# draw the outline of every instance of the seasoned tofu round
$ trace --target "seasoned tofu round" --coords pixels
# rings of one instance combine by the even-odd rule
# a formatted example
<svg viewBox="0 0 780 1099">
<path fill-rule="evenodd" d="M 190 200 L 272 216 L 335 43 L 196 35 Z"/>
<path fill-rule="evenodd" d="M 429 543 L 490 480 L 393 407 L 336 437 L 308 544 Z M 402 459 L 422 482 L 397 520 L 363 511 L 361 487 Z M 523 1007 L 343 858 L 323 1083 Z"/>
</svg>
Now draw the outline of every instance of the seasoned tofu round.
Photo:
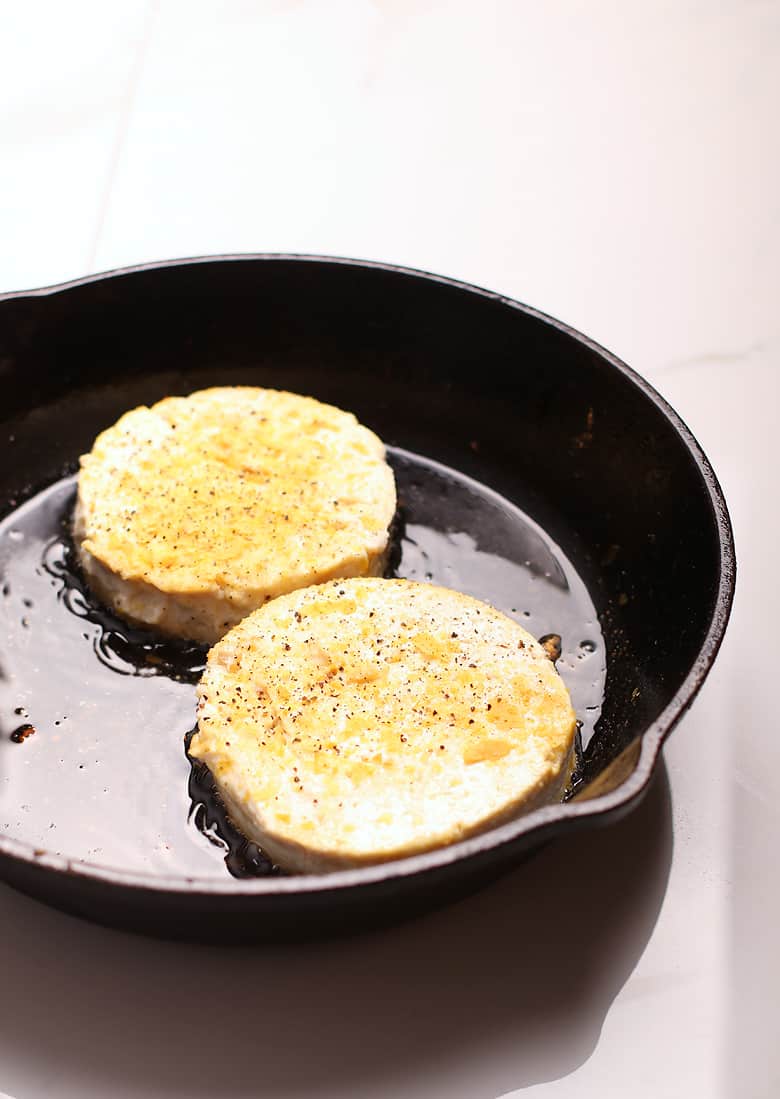
<svg viewBox="0 0 780 1099">
<path fill-rule="evenodd" d="M 332 578 L 381 574 L 396 503 L 394 479 L 381 440 L 350 413 L 297 394 L 250 387 L 221 387 L 165 399 L 150 407 L 136 407 L 98 437 L 90 453 L 82 457 L 73 529 L 78 555 L 88 582 L 99 598 L 124 619 L 185 639 L 213 643 L 254 609 L 278 595 Z"/>
<path fill-rule="evenodd" d="M 575 717 L 566 688 L 541 645 L 513 621 L 484 603 L 449 589 L 404 580 L 354 579 L 310 587 L 275 600 L 246 618 L 212 649 L 198 691 L 198 728 L 191 742 L 191 756 L 208 764 L 232 821 L 284 869 L 305 872 L 322 872 L 394 859 L 456 841 L 562 797 L 573 763 Z"/>
</svg>

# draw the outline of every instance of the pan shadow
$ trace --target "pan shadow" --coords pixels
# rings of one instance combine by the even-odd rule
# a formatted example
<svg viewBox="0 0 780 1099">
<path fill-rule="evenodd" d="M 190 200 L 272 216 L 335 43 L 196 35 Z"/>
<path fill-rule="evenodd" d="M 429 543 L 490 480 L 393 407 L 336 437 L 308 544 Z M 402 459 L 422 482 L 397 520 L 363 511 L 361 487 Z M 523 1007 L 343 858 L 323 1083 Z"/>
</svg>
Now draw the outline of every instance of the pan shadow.
<svg viewBox="0 0 780 1099">
<path fill-rule="evenodd" d="M 390 930 L 327 943 L 229 950 L 155 941 L 107 930 L 61 914 L 0 886 L 0 964 L 4 1025 L 0 1031 L 0 1087 L 33 1099 L 51 1093 L 52 1081 L 67 1082 L 67 1093 L 84 1097 L 242 1097 L 431 1096 L 483 1099 L 568 1075 L 592 1055 L 608 1010 L 646 948 L 664 898 L 672 856 L 671 800 L 666 769 L 661 765 L 643 803 L 620 823 L 561 839 L 493 886 L 447 909 Z"/>
</svg>

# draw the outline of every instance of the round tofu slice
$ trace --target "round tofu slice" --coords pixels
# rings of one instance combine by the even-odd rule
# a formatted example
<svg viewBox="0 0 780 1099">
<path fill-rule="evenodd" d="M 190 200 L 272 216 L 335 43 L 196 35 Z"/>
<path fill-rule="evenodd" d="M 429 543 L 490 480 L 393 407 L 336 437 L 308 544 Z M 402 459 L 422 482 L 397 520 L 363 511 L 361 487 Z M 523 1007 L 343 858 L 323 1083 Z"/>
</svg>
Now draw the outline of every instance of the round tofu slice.
<svg viewBox="0 0 780 1099">
<path fill-rule="evenodd" d="M 381 574 L 396 502 L 395 483 L 381 440 L 350 413 L 297 394 L 250 387 L 220 387 L 162 400 L 151 407 L 136 407 L 98 437 L 90 453 L 82 457 L 73 530 L 79 559 L 89 584 L 101 600 L 123 618 L 183 638 L 212 644 L 253 610 L 278 595 L 332 578 Z"/>
<path fill-rule="evenodd" d="M 566 688 L 542 646 L 517 624 L 487 605 L 452 590 L 404 580 L 356 579 L 313 587 L 279 598 L 249 616 L 212 648 L 198 691 L 198 728 L 191 742 L 190 755 L 208 765 L 232 821 L 284 869 L 305 872 L 323 872 L 394 859 L 456 841 L 562 797 L 573 763 L 575 717 Z"/>
</svg>

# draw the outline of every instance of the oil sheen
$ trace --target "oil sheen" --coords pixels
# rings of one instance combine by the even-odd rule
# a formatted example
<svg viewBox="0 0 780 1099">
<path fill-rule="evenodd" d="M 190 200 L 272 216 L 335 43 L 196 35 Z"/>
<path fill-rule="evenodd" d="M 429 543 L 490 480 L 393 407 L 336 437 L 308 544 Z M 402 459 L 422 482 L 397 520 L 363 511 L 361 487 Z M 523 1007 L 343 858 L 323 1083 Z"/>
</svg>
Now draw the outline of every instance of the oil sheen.
<svg viewBox="0 0 780 1099">
<path fill-rule="evenodd" d="M 69 476 L 30 498 L 0 523 L 0 833 L 40 850 L 82 861 L 149 874 L 195 878 L 259 875 L 276 872 L 255 845 L 246 843 L 223 813 L 206 769 L 191 764 L 185 750 L 194 725 L 195 687 L 206 659 L 203 647 L 162 640 L 147 631 L 132 629 L 99 606 L 79 576 L 68 534 L 77 481 Z M 557 634 L 562 649 L 556 665 L 570 692 L 585 747 L 594 734 L 603 696 L 606 666 L 604 640 L 587 589 L 561 549 L 521 510 L 480 483 L 418 455 L 391 448 L 388 455 L 396 475 L 399 505 L 388 575 L 433 582 L 480 598 L 507 614 L 538 638 Z"/>
</svg>

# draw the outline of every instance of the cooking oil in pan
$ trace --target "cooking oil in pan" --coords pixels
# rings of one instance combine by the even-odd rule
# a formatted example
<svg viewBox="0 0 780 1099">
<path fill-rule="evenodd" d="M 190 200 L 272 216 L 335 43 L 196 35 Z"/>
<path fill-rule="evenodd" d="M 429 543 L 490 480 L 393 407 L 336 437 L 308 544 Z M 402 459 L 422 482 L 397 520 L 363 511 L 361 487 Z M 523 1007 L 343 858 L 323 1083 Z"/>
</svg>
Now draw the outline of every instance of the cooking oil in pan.
<svg viewBox="0 0 780 1099">
<path fill-rule="evenodd" d="M 121 622 L 94 600 L 75 567 L 68 527 L 76 492 L 75 476 L 58 481 L 23 504 L 0 523 L 0 834 L 67 858 L 152 874 L 190 878 L 259 875 L 274 871 L 261 852 L 233 829 L 217 799 L 207 770 L 190 762 L 185 752 L 194 723 L 195 687 L 206 657 L 203 647 L 165 640 Z M 539 638 L 553 635 L 558 669 L 569 689 L 585 746 L 592 737 L 603 697 L 606 664 L 603 637 L 586 587 L 562 551 L 519 509 L 483 485 L 415 454 L 391 449 L 399 496 L 399 513 L 389 574 L 451 587 L 491 603 Z"/>
</svg>

